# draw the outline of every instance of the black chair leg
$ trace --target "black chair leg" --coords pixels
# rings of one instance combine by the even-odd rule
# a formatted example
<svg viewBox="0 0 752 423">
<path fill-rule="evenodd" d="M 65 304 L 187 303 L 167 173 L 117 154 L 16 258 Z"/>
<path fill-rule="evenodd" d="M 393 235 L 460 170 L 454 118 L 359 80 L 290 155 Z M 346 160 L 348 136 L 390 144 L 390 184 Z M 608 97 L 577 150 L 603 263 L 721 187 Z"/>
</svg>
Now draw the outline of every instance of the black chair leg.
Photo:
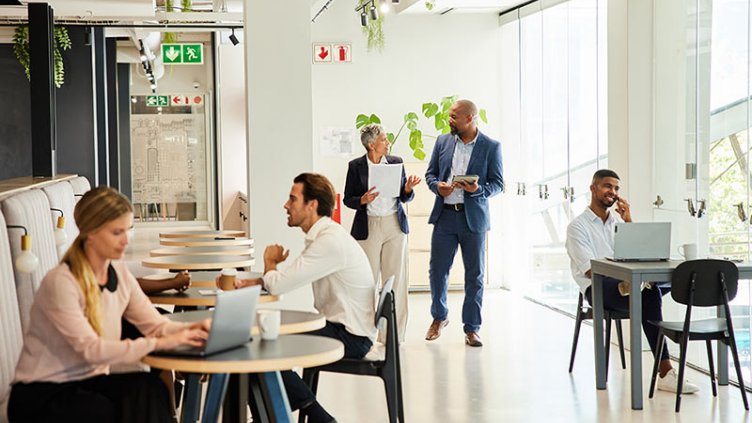
<svg viewBox="0 0 752 423">
<path fill-rule="evenodd" d="M 686 367 L 687 354 L 688 342 L 689 341 L 687 333 L 684 333 L 680 343 L 680 361 L 677 386 L 676 399 L 675 412 L 679 413 L 681 404 L 681 397 L 683 388 L 685 367 Z"/>
<path fill-rule="evenodd" d="M 748 400 L 747 399 L 745 386 L 743 380 L 736 344 L 735 338 L 732 330 L 729 342 L 734 362 L 739 385 L 745 409 L 745 410 L 749 410 Z"/>
<path fill-rule="evenodd" d="M 614 321 L 616 327 L 617 337 L 619 348 L 622 369 L 626 369 L 625 352 L 624 348 L 623 335 L 621 320 L 618 319 Z"/>
<path fill-rule="evenodd" d="M 608 380 L 609 367 L 610 357 L 611 335 L 611 319 L 606 317 L 605 322 L 606 327 L 605 336 L 605 353 L 606 375 L 606 380 Z"/>
<path fill-rule="evenodd" d="M 649 398 L 653 398 L 659 369 L 660 358 L 664 347 L 665 340 L 663 332 L 659 327 L 657 339 L 657 346 L 654 359 L 654 364 L 652 374 L 651 382 L 649 392 Z"/>
<path fill-rule="evenodd" d="M 578 308 L 577 313 L 577 319 L 576 317 L 575 327 L 571 350 L 569 368 L 569 373 L 572 373 L 575 358 L 578 341 L 582 319 L 581 315 L 582 313 L 581 309 Z"/>
<path fill-rule="evenodd" d="M 393 374 L 383 374 L 382 379 L 384 386 L 386 395 L 389 418 L 390 423 L 397 423 L 398 419 L 398 393 L 396 387 L 396 382 L 395 378 Z"/>
<path fill-rule="evenodd" d="M 717 396 L 717 392 L 715 374 L 713 357 L 711 340 L 706 340 L 706 346 L 708 358 L 709 368 L 709 373 L 711 381 L 712 393 L 715 398 Z"/>
</svg>

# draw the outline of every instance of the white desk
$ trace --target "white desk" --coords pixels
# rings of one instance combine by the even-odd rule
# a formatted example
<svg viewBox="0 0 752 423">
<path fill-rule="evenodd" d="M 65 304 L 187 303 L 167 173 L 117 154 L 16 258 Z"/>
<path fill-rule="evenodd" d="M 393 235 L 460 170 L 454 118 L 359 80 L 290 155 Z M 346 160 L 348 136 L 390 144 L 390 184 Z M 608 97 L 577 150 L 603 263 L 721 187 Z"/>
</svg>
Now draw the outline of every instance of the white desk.
<svg viewBox="0 0 752 423">
<path fill-rule="evenodd" d="M 608 277 L 631 281 L 630 302 L 630 360 L 632 409 L 643 409 L 641 323 L 642 309 L 640 287 L 642 282 L 670 282 L 673 271 L 682 261 L 674 260 L 663 262 L 614 262 L 603 259 L 591 260 L 594 338 L 596 377 L 596 389 L 606 389 L 606 375 L 603 312 L 601 285 L 603 278 Z M 728 349 L 723 343 L 718 343 L 717 360 L 717 374 L 720 385 L 728 385 Z M 752 263 L 738 263 L 739 280 L 752 279 Z M 723 311 L 719 306 L 717 314 L 722 315 Z"/>
</svg>

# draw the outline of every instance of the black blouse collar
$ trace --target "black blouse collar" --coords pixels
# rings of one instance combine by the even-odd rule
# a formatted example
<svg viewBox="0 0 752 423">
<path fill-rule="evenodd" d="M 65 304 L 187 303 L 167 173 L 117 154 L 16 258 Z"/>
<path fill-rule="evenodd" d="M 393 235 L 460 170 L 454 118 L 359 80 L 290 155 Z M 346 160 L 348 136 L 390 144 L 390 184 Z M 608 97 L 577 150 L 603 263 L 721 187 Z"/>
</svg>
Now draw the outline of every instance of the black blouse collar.
<svg viewBox="0 0 752 423">
<path fill-rule="evenodd" d="M 105 288 L 111 292 L 115 292 L 117 288 L 118 284 L 118 278 L 116 273 L 114 267 L 110 264 L 107 271 L 107 283 L 104 285 L 100 285 L 100 290 L 104 291 Z"/>
</svg>

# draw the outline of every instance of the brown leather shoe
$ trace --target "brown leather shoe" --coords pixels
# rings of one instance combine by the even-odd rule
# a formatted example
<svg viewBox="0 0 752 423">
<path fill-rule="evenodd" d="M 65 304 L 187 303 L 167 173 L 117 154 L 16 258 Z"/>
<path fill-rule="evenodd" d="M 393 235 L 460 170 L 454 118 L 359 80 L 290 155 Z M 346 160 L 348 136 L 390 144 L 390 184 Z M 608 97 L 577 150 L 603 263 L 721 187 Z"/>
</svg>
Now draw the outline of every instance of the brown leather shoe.
<svg viewBox="0 0 752 423">
<path fill-rule="evenodd" d="M 440 320 L 434 319 L 427 332 L 425 339 L 431 341 L 437 339 L 441 334 L 441 330 L 450 322 L 447 320 Z"/>
<path fill-rule="evenodd" d="M 470 333 L 466 333 L 465 339 L 465 343 L 470 346 L 473 347 L 479 347 L 483 346 L 483 344 L 478 333 L 474 332 L 468 332 Z"/>
</svg>

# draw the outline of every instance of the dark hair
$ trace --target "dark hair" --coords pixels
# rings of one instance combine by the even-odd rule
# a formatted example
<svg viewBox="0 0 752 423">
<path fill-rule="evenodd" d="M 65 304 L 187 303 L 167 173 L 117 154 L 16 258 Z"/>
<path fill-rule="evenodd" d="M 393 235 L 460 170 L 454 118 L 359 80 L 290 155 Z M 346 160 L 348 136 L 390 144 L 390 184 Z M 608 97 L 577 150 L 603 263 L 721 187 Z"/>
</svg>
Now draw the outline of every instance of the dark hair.
<svg viewBox="0 0 752 423">
<path fill-rule="evenodd" d="M 620 179 L 617 173 L 612 170 L 608 169 L 600 169 L 594 173 L 592 180 L 592 185 L 594 185 L 604 178 L 609 177 L 614 178 L 618 180 L 620 180 Z"/>
<path fill-rule="evenodd" d="M 333 186 L 329 180 L 324 176 L 316 173 L 302 173 L 295 177 L 294 182 L 303 184 L 303 197 L 306 202 L 314 200 L 318 200 L 317 215 L 331 217 L 333 212 L 335 200 L 335 191 Z"/>
</svg>

